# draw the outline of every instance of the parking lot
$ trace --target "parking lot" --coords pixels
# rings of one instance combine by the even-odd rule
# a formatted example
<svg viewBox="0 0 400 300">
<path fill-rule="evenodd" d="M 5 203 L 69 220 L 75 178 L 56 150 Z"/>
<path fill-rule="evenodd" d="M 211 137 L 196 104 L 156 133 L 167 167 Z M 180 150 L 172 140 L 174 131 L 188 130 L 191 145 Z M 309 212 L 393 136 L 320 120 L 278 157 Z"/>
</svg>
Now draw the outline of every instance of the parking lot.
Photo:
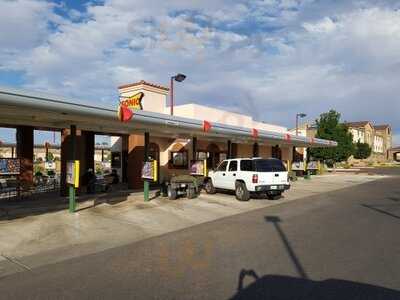
<svg viewBox="0 0 400 300">
<path fill-rule="evenodd" d="M 310 196 L 345 188 L 383 178 L 383 175 L 373 175 L 363 174 L 333 174 L 321 176 L 315 176 L 310 180 L 301 179 L 293 183 L 291 189 L 284 194 L 282 198 L 274 200 L 260 199 L 252 199 L 248 202 L 238 202 L 232 194 L 218 193 L 214 195 L 201 194 L 197 199 L 190 199 L 182 198 L 171 202 L 166 198 L 157 197 L 149 202 L 143 202 L 143 193 L 133 193 L 114 198 L 102 198 L 102 195 L 79 203 L 77 213 L 71 214 L 65 209 L 57 209 L 52 212 L 44 212 L 29 214 L 16 214 L 15 218 L 1 219 L 0 224 L 0 277 L 12 273 L 31 269 L 39 266 L 64 260 L 70 258 L 97 252 L 203 223 L 269 206 L 278 205 Z"/>
</svg>

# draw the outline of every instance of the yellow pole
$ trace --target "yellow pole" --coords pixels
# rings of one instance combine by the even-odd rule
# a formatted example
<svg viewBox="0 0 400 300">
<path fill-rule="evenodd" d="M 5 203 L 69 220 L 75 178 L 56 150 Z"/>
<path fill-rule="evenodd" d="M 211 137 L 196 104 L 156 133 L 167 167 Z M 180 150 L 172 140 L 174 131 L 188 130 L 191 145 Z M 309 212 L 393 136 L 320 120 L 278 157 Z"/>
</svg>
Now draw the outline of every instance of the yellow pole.
<svg viewBox="0 0 400 300">
<path fill-rule="evenodd" d="M 153 173 L 154 171 L 153 177 L 153 181 L 156 182 L 157 182 L 158 178 L 158 172 L 157 167 L 158 169 L 158 164 L 157 160 L 154 160 L 153 163 Z"/>
</svg>

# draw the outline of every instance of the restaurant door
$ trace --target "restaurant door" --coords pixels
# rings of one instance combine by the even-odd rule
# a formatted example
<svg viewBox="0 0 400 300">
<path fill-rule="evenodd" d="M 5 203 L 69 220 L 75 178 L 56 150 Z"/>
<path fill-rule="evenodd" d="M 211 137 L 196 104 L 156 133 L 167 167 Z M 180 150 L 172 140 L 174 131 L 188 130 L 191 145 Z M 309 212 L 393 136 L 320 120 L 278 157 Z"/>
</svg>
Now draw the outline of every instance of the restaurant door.
<svg viewBox="0 0 400 300">
<path fill-rule="evenodd" d="M 280 145 L 275 145 L 277 146 L 273 146 L 272 149 L 272 157 L 275 158 L 280 159 L 281 161 L 282 157 L 282 151 L 280 147 L 278 146 Z"/>
</svg>

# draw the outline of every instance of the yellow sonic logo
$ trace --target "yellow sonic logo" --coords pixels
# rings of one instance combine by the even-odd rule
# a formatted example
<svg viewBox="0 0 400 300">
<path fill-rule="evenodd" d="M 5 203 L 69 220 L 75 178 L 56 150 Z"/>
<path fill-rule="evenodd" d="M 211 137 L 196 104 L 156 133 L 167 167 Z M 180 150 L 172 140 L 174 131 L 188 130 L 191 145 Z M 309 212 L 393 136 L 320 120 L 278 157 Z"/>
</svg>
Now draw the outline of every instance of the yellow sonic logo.
<svg viewBox="0 0 400 300">
<path fill-rule="evenodd" d="M 130 109 L 142 110 L 143 109 L 142 104 L 142 98 L 144 97 L 144 93 L 142 92 L 140 92 L 138 93 L 128 97 L 120 102 L 120 105 L 124 106 Z"/>
</svg>

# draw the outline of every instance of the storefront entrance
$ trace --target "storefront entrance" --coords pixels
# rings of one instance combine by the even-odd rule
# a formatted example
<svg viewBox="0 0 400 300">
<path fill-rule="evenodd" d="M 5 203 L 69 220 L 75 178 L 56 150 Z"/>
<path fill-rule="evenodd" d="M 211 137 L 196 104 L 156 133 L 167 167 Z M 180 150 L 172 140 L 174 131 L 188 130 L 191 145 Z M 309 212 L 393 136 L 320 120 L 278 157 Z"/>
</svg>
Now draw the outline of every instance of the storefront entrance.
<svg viewBox="0 0 400 300">
<path fill-rule="evenodd" d="M 207 165 L 209 169 L 213 169 L 216 168 L 221 161 L 227 158 L 227 156 L 226 152 L 220 150 L 218 146 L 217 145 L 212 143 L 213 144 L 208 145 L 207 150 Z"/>
<path fill-rule="evenodd" d="M 281 161 L 282 157 L 282 151 L 280 147 L 278 146 L 280 145 L 275 145 L 277 146 L 273 146 L 272 149 L 272 157 L 275 158 L 280 159 Z"/>
</svg>

